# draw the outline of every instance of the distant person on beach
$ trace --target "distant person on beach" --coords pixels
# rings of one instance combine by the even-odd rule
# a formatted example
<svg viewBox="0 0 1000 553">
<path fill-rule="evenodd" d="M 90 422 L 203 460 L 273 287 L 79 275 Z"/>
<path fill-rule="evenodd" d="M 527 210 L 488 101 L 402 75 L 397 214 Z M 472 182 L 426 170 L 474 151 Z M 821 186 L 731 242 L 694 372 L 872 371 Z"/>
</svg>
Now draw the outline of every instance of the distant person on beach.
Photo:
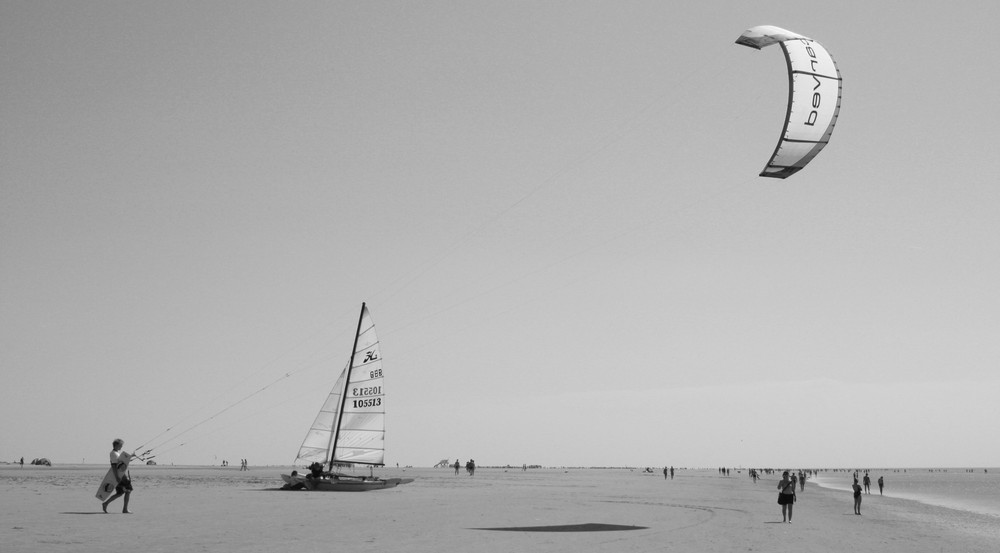
<svg viewBox="0 0 1000 553">
<path fill-rule="evenodd" d="M 860 508 L 862 500 L 862 488 L 859 484 L 857 478 L 855 478 L 853 483 L 852 488 L 854 492 L 854 510 L 856 515 L 861 515 Z"/>
<path fill-rule="evenodd" d="M 132 513 L 128 508 L 131 493 L 133 489 L 128 471 L 128 465 L 131 460 L 137 457 L 136 455 L 123 452 L 124 442 L 121 438 L 113 440 L 113 449 L 109 455 L 111 467 L 114 469 L 117 482 L 115 494 L 102 503 L 102 509 L 106 514 L 108 505 L 120 496 L 124 495 L 123 513 L 128 514 Z"/>
<path fill-rule="evenodd" d="M 667 479 L 669 475 L 669 471 L 668 467 L 664 467 L 663 472 L 664 477 L 665 481 Z"/>
<path fill-rule="evenodd" d="M 458 475 L 460 470 L 460 462 L 457 458 L 454 464 L 455 475 Z"/>
<path fill-rule="evenodd" d="M 468 471 L 469 476 L 474 476 L 475 469 L 475 465 L 474 460 L 470 459 L 466 465 L 467 473 Z"/>
<path fill-rule="evenodd" d="M 804 486 L 806 481 L 806 477 L 804 472 L 800 470 L 798 474 L 799 483 L 800 487 L 800 491 L 804 491 Z"/>
<path fill-rule="evenodd" d="M 675 468 L 671 466 L 670 469 L 670 478 L 673 479 L 674 477 Z"/>
<path fill-rule="evenodd" d="M 868 473 L 866 472 L 863 478 L 864 490 L 865 494 L 870 494 L 870 487 L 871 481 Z"/>
<path fill-rule="evenodd" d="M 883 493 L 884 481 L 882 476 L 880 476 L 877 481 L 877 482 L 879 489 L 880 495 L 884 494 Z"/>
<path fill-rule="evenodd" d="M 794 503 L 796 499 L 795 492 L 795 480 L 790 478 L 789 471 L 783 471 L 782 479 L 778 484 L 779 493 L 778 502 L 782 507 L 783 522 L 791 523 Z"/>
<path fill-rule="evenodd" d="M 23 468 L 24 462 L 24 460 L 23 455 L 20 459 L 20 467 Z"/>
</svg>

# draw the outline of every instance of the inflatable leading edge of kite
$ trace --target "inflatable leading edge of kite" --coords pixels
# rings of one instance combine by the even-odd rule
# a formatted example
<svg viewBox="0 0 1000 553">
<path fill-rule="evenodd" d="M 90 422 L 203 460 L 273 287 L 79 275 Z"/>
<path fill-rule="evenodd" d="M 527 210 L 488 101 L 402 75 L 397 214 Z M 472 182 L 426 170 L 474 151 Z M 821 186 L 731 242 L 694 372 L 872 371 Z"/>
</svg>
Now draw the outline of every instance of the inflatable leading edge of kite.
<svg viewBox="0 0 1000 553">
<path fill-rule="evenodd" d="M 817 42 L 809 38 L 781 28 L 766 25 L 749 28 L 736 40 L 737 44 L 759 49 L 775 44 L 780 44 L 786 59 L 789 77 L 789 92 L 787 112 L 783 131 L 775 150 L 760 176 L 784 179 L 802 169 L 824 148 L 829 141 L 838 117 L 841 101 L 842 80 L 838 66 L 827 50 Z"/>
</svg>

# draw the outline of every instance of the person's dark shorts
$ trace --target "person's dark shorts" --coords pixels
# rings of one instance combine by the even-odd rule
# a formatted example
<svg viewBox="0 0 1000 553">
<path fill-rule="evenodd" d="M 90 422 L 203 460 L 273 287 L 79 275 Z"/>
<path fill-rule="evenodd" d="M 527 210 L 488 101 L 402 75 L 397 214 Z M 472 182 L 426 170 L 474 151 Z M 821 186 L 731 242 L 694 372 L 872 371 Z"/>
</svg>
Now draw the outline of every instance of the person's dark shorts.
<svg viewBox="0 0 1000 553">
<path fill-rule="evenodd" d="M 122 479 L 116 487 L 116 493 L 120 494 L 129 491 L 134 491 L 129 477 L 125 476 Z"/>
<path fill-rule="evenodd" d="M 778 500 L 778 504 L 783 505 L 793 504 L 794 500 L 794 494 L 788 494 L 780 493 Z"/>
</svg>

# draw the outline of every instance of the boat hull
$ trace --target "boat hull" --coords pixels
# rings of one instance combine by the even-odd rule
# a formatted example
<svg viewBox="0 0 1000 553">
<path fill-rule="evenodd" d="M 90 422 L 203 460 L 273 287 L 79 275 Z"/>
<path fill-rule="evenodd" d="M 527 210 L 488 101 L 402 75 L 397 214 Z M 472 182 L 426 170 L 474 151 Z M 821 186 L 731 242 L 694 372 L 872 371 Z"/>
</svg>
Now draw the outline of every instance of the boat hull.
<svg viewBox="0 0 1000 553">
<path fill-rule="evenodd" d="M 304 482 L 306 490 L 315 491 L 360 492 L 392 488 L 402 484 L 408 483 L 413 481 L 413 479 L 392 478 L 384 479 L 379 478 L 375 479 L 358 479 L 352 478 L 322 479 L 307 478 Z"/>
</svg>

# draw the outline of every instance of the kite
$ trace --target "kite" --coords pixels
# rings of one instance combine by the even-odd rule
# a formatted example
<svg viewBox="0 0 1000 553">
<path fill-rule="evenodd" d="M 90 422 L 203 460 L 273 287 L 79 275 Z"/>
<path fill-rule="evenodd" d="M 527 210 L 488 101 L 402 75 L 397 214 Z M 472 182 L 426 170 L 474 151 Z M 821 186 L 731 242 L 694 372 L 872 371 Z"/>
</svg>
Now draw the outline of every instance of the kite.
<svg viewBox="0 0 1000 553">
<path fill-rule="evenodd" d="M 765 25 L 748 29 L 736 40 L 737 44 L 759 49 L 779 43 L 786 57 L 789 77 L 789 91 L 787 111 L 783 130 L 775 151 L 759 176 L 784 179 L 796 173 L 816 157 L 829 141 L 838 117 L 841 103 L 842 80 L 838 66 L 827 50 L 819 43 L 809 38 L 778 27 Z"/>
</svg>

